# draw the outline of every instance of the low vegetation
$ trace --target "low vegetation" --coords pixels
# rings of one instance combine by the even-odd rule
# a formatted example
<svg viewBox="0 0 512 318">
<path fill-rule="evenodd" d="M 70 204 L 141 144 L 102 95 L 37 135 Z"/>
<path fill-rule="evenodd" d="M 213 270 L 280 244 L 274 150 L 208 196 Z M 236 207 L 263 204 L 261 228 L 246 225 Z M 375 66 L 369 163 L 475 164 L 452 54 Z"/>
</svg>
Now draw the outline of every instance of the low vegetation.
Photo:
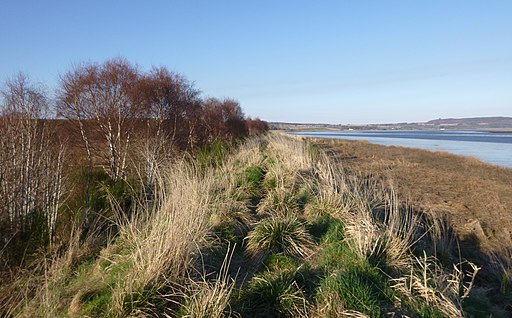
<svg viewBox="0 0 512 318">
<path fill-rule="evenodd" d="M 457 252 L 457 237 L 444 219 L 428 211 L 413 209 L 402 203 L 395 190 L 385 179 L 357 173 L 335 163 L 327 153 L 309 142 L 275 133 L 268 133 L 225 148 L 218 146 L 205 147 L 196 157 L 162 162 L 155 166 L 151 186 L 145 183 L 139 186 L 127 179 L 124 195 L 115 194 L 114 187 L 105 183 L 105 196 L 111 208 L 103 213 L 105 222 L 91 222 L 87 229 L 75 227 L 67 237 L 68 243 L 32 259 L 32 264 L 21 267 L 1 288 L 1 314 L 8 317 L 134 317 L 378 317 L 397 316 L 420 317 L 458 317 L 507 316 L 506 306 L 512 299 L 509 276 L 511 269 L 502 263 L 500 268 L 474 262 Z M 478 278 L 484 271 L 503 278 L 495 281 Z"/>
<path fill-rule="evenodd" d="M 372 161 L 371 166 L 343 165 L 338 151 L 350 151 L 350 147 L 335 148 L 275 133 L 262 134 L 269 130 L 265 122 L 245 117 L 238 102 L 228 99 L 200 98 L 198 91 L 184 77 L 159 67 L 145 73 L 121 58 L 99 64 L 91 63 L 78 66 L 63 75 L 55 99 L 49 98 L 44 88 L 33 84 L 22 74 L 6 82 L 0 106 L 0 256 L 0 315 L 7 317 L 336 317 L 478 317 L 484 315 L 505 316 L 512 299 L 511 250 L 496 238 L 506 238 L 497 227 L 479 223 L 490 217 L 468 222 L 472 227 L 466 232 L 421 195 L 430 196 L 436 191 L 415 191 L 428 180 L 421 164 L 401 157 L 399 161 Z M 483 184 L 495 186 L 495 191 L 481 190 L 474 195 L 501 196 L 510 189 L 497 177 L 490 181 L 479 177 L 489 174 L 489 168 L 473 162 L 472 190 Z M 465 200 L 467 205 L 490 203 L 491 215 L 500 215 L 506 207 L 491 200 Z M 490 176 L 507 176 L 508 171 L 495 168 Z M 411 204 L 406 202 L 404 186 L 413 191 Z M 407 170 L 394 178 L 391 172 L 397 166 Z M 446 191 L 447 183 L 435 182 L 440 191 Z M 408 183 L 415 172 L 417 184 Z M 458 179 L 446 172 L 451 181 Z M 55 108 L 58 118 L 51 117 Z"/>
</svg>

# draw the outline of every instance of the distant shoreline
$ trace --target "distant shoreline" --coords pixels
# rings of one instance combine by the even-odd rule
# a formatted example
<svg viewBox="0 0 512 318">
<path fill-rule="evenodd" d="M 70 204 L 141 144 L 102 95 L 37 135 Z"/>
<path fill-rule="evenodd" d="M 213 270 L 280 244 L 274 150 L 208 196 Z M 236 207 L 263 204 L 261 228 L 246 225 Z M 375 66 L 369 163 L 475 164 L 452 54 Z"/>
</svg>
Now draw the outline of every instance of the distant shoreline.
<svg viewBox="0 0 512 318">
<path fill-rule="evenodd" d="M 456 131 L 453 133 L 448 130 L 384 130 L 362 131 L 353 130 L 351 131 L 319 131 L 315 132 L 297 131 L 291 131 L 287 134 L 315 138 L 341 140 L 364 140 L 371 143 L 384 146 L 390 146 L 420 149 L 437 152 L 448 152 L 456 155 L 474 157 L 488 164 L 512 169 L 512 160 L 509 154 L 512 153 L 512 136 L 508 133 L 502 133 L 486 131 L 481 133 L 477 133 L 473 130 L 469 131 Z"/>
<path fill-rule="evenodd" d="M 512 133 L 512 117 L 474 117 L 472 118 L 459 118 L 437 119 L 426 122 L 406 122 L 396 123 L 374 124 L 335 124 L 313 123 L 269 122 L 270 128 L 274 130 L 297 131 L 324 131 L 367 130 L 466 130 L 505 133 Z"/>
</svg>

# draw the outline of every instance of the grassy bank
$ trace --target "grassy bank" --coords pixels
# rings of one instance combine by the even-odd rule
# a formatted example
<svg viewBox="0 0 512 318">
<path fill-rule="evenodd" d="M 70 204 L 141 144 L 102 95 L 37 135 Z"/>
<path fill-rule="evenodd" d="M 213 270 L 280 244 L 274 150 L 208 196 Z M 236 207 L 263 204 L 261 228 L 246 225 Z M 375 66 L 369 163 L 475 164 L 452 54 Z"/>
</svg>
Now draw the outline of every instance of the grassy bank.
<svg viewBox="0 0 512 318">
<path fill-rule="evenodd" d="M 507 253 L 507 249 L 512 245 L 512 182 L 512 169 L 503 168 L 487 164 L 473 158 L 454 155 L 442 152 L 433 152 L 411 148 L 381 146 L 362 141 L 317 140 L 317 144 L 330 154 L 341 165 L 352 174 L 370 175 L 392 184 L 399 197 L 417 210 L 432 211 L 443 214 L 454 228 L 461 239 L 473 241 L 487 253 Z"/>
<path fill-rule="evenodd" d="M 270 133 L 266 138 L 250 139 L 236 149 L 205 153 L 196 160 L 187 160 L 159 167 L 157 180 L 150 201 L 146 195 L 134 195 L 129 211 L 115 200 L 111 200 L 118 233 L 111 237 L 107 246 L 95 253 L 95 239 L 98 233 L 91 231 L 85 236 L 77 232 L 71 233 L 68 247 L 40 260 L 10 283 L 2 286 L 2 315 L 10 317 L 140 317 L 383 317 L 388 316 L 431 317 L 506 316 L 505 306 L 511 299 L 511 286 L 505 268 L 486 271 L 496 273 L 496 281 L 484 286 L 477 281 L 483 266 L 462 258 L 455 248 L 457 239 L 448 223 L 439 215 L 402 203 L 400 187 L 384 178 L 349 169 L 339 164 L 322 148 L 298 139 Z"/>
</svg>

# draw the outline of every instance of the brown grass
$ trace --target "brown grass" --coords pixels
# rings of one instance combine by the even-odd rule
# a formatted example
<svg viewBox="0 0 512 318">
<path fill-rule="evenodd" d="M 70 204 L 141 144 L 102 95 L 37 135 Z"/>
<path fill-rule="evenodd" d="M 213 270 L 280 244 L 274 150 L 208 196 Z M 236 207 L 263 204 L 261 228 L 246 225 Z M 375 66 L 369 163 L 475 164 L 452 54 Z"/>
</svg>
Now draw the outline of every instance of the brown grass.
<svg viewBox="0 0 512 318">
<path fill-rule="evenodd" d="M 505 250 L 512 245 L 512 178 L 512 169 L 503 168 L 483 163 L 473 158 L 458 156 L 442 152 L 433 152 L 417 149 L 398 147 L 386 147 L 362 141 L 328 140 L 317 140 L 318 144 L 332 155 L 337 162 L 350 171 L 376 179 L 386 180 L 392 184 L 403 204 L 408 203 L 414 210 L 425 211 L 432 211 L 445 216 L 462 241 L 469 238 L 477 243 L 484 252 L 497 252 Z"/>
</svg>

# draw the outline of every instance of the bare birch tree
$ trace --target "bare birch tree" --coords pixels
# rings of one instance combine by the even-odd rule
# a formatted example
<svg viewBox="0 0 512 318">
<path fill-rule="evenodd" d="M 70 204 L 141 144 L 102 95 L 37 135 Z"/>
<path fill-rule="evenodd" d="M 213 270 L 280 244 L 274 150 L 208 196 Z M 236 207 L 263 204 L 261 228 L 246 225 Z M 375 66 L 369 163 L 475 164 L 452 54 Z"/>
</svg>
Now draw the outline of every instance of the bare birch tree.
<svg viewBox="0 0 512 318">
<path fill-rule="evenodd" d="M 150 195 L 155 172 L 158 166 L 168 161 L 179 151 L 187 150 L 189 146 L 190 127 L 194 125 L 194 117 L 199 118 L 200 105 L 197 101 L 199 93 L 185 77 L 179 74 L 171 72 L 166 67 L 153 68 L 153 69 L 139 79 L 135 96 L 145 113 L 146 133 L 144 139 L 140 140 L 140 152 L 145 166 L 141 167 L 145 173 L 145 178 L 148 192 Z"/>
<path fill-rule="evenodd" d="M 38 216 L 42 216 L 46 223 L 47 233 L 52 240 L 57 220 L 57 216 L 62 196 L 62 169 L 64 149 L 61 145 L 56 145 L 51 142 L 46 118 L 49 107 L 48 99 L 42 89 L 30 84 L 28 78 L 22 73 L 5 83 L 5 88 L 2 92 L 2 102 L 0 106 L 0 204 L 1 216 L 9 225 L 10 233 L 24 233 L 30 230 Z"/>
<path fill-rule="evenodd" d="M 226 141 L 231 141 L 238 138 L 244 137 L 248 135 L 248 129 L 244 114 L 238 102 L 232 99 L 225 99 L 221 100 L 214 98 L 209 98 L 203 102 L 202 120 L 207 136 L 207 142 L 213 142 L 221 140 Z"/>
<path fill-rule="evenodd" d="M 128 151 L 136 121 L 142 112 L 140 105 L 134 102 L 134 93 L 137 80 L 139 76 L 136 68 L 123 59 L 118 58 L 107 61 L 103 64 L 88 64 L 76 67 L 62 76 L 58 100 L 58 115 L 73 121 L 77 124 L 82 137 L 90 164 L 97 158 L 103 159 L 102 165 L 113 180 L 125 178 Z M 93 140 L 98 134 L 103 141 L 104 146 L 96 149 Z"/>
</svg>

